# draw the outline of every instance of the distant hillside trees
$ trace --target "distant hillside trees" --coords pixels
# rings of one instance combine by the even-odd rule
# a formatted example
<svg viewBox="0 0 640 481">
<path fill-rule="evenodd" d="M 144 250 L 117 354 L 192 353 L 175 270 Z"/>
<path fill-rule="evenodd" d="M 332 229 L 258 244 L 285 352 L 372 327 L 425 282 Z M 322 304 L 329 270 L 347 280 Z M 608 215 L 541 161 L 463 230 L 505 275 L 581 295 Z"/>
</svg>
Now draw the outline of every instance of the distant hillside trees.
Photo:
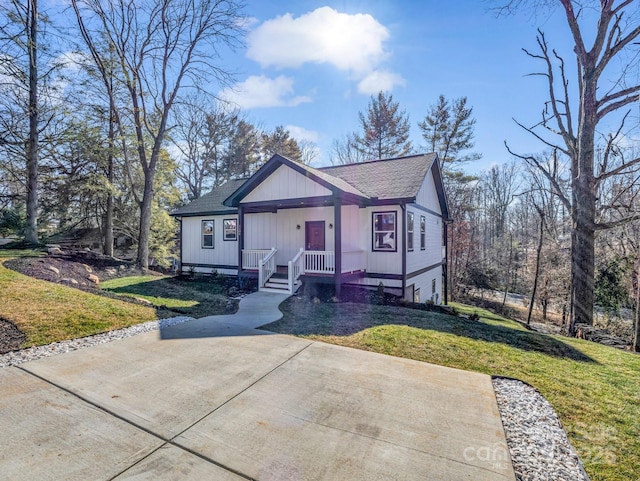
<svg viewBox="0 0 640 481">
<path fill-rule="evenodd" d="M 309 159 L 309 152 L 314 146 L 297 141 L 285 127 L 279 125 L 272 131 L 264 131 L 245 119 L 241 113 L 224 105 L 213 103 L 207 108 L 203 99 L 192 101 L 177 106 L 176 112 L 178 119 L 171 135 L 171 141 L 179 153 L 176 157 L 177 166 L 175 172 L 178 179 L 184 186 L 189 200 L 198 198 L 212 189 L 232 179 L 248 177 L 275 154 L 280 154 L 294 161 L 302 162 Z"/>
</svg>

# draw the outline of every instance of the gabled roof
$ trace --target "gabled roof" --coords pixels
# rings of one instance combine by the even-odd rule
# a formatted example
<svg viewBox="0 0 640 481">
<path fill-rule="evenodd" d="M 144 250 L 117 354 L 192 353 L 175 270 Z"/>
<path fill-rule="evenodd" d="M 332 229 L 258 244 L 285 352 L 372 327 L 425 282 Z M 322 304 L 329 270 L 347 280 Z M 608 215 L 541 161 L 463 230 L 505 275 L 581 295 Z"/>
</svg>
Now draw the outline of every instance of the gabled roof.
<svg viewBox="0 0 640 481">
<path fill-rule="evenodd" d="M 266 163 L 244 184 L 240 187 L 231 195 L 227 199 L 224 203 L 228 206 L 238 206 L 242 199 L 245 197 L 269 176 L 278 169 L 281 165 L 285 165 L 330 190 L 335 194 L 345 194 L 354 198 L 364 199 L 368 199 L 369 197 L 347 182 L 337 177 L 327 174 L 321 169 L 316 169 L 298 162 L 295 162 L 278 154 L 276 154 Z"/>
<path fill-rule="evenodd" d="M 422 184 L 427 173 L 438 155 L 431 153 L 384 160 L 380 160 L 321 168 L 321 171 L 332 176 L 342 179 L 370 197 L 381 199 L 402 199 L 415 198 Z"/>
<path fill-rule="evenodd" d="M 170 215 L 180 217 L 223 214 L 230 213 L 235 213 L 237 209 L 223 205 L 225 199 L 245 183 L 249 180 L 245 178 L 231 180 L 222 185 L 215 188 L 210 192 L 175 210 Z"/>
<path fill-rule="evenodd" d="M 172 216 L 189 216 L 234 213 L 241 200 L 282 165 L 291 168 L 328 189 L 335 194 L 361 204 L 370 204 L 383 201 L 411 202 L 415 200 L 426 176 L 432 171 L 443 217 L 448 220 L 449 214 L 437 154 L 431 153 L 384 160 L 378 160 L 316 169 L 288 159 L 276 154 L 253 175 L 247 179 L 232 180 L 173 212 Z"/>
</svg>

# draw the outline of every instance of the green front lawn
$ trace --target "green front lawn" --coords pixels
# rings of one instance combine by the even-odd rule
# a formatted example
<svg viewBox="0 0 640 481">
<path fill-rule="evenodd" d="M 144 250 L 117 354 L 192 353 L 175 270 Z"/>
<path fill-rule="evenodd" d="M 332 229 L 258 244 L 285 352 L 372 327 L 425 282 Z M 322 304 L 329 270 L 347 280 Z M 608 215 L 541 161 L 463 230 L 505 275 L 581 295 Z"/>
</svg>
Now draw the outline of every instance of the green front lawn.
<svg viewBox="0 0 640 481">
<path fill-rule="evenodd" d="M 174 312 L 197 318 L 208 316 L 228 313 L 226 309 L 228 300 L 226 296 L 224 287 L 221 283 L 200 281 L 192 281 L 165 276 L 148 275 L 117 278 L 102 282 L 100 286 L 103 290 L 129 297 L 145 299 L 157 307 L 163 306 Z"/>
<path fill-rule="evenodd" d="M 528 331 L 519 324 L 484 310 L 456 304 L 458 311 L 469 313 L 478 312 L 481 321 L 471 321 L 438 313 L 414 310 L 406 308 L 348 303 L 329 303 L 313 304 L 292 297 L 280 307 L 284 313 L 283 319 L 264 327 L 273 331 L 292 334 L 316 340 L 483 373 L 518 378 L 536 387 L 553 405 L 593 481 L 624 481 L 640 479 L 640 356 L 586 341 L 557 336 L 550 336 Z"/>
<path fill-rule="evenodd" d="M 0 318 L 13 322 L 26 336 L 28 340 L 20 347 L 27 347 L 96 334 L 102 332 L 127 327 L 131 325 L 157 319 L 156 309 L 92 294 L 69 287 L 29 277 L 6 268 L 0 262 Z"/>
</svg>

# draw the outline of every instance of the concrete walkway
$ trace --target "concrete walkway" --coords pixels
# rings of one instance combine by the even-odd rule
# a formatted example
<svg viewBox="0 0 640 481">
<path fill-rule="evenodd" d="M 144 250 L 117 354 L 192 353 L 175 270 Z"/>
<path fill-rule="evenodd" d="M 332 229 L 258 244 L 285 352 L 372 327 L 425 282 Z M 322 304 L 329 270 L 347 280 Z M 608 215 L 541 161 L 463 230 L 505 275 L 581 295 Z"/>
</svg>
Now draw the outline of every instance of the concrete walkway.
<svg viewBox="0 0 640 481">
<path fill-rule="evenodd" d="M 0 370 L 0 478 L 15 480 L 246 480 L 472 480 L 476 481 L 515 480 L 491 381 L 488 376 L 252 329 L 272 320 L 280 295 L 260 293 L 245 298 L 237 315 L 201 319 L 153 332 Z"/>
</svg>

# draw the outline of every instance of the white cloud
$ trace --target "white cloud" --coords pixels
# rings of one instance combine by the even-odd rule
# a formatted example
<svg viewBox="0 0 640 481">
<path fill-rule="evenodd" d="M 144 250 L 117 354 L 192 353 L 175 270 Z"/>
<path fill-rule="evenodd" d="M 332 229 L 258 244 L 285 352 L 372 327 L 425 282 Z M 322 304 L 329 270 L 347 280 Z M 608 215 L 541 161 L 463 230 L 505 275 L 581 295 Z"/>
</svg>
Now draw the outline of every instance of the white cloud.
<svg viewBox="0 0 640 481">
<path fill-rule="evenodd" d="M 299 141 L 307 141 L 315 143 L 319 140 L 319 135 L 317 131 L 309 130 L 303 127 L 292 125 L 286 125 L 285 129 L 289 131 L 292 137 Z"/>
<path fill-rule="evenodd" d="M 363 75 L 375 68 L 387 55 L 382 45 L 389 37 L 389 30 L 368 14 L 344 14 L 325 6 L 295 18 L 290 13 L 265 22 L 248 35 L 248 47 L 247 56 L 264 67 L 297 68 L 306 63 L 330 64 L 338 68 Z"/>
<path fill-rule="evenodd" d="M 389 92 L 397 85 L 404 86 L 405 82 L 404 78 L 398 74 L 384 70 L 375 70 L 370 73 L 359 82 L 358 87 L 358 91 L 363 94 L 371 95 L 376 94 L 381 91 Z"/>
<path fill-rule="evenodd" d="M 232 103 L 243 109 L 262 108 L 284 106 L 296 106 L 302 103 L 312 102 L 312 99 L 308 96 L 294 96 L 293 83 L 293 78 L 282 75 L 274 79 L 261 75 L 259 76 L 250 76 L 244 81 L 237 84 L 233 87 L 222 90 L 218 95 L 221 99 Z"/>
</svg>

